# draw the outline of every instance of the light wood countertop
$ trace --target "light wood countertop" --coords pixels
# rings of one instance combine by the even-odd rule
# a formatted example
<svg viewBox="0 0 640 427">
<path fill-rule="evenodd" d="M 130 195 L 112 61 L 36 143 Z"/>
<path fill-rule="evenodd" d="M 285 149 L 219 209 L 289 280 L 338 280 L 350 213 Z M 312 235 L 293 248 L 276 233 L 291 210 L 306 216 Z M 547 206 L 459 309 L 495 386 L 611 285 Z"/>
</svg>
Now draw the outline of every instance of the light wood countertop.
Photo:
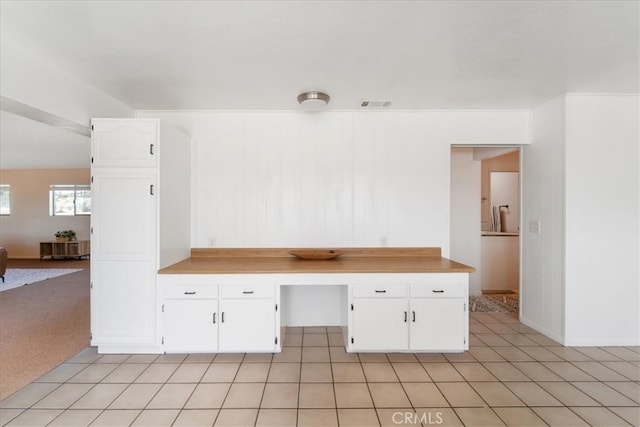
<svg viewBox="0 0 640 427">
<path fill-rule="evenodd" d="M 194 248 L 191 252 L 191 257 L 160 270 L 159 274 L 217 274 L 312 273 L 423 273 L 474 272 L 474 268 L 440 256 L 440 248 L 331 248 L 345 252 L 339 257 L 332 260 L 301 260 L 289 254 L 286 248 L 272 248 L 222 249 Z"/>
</svg>

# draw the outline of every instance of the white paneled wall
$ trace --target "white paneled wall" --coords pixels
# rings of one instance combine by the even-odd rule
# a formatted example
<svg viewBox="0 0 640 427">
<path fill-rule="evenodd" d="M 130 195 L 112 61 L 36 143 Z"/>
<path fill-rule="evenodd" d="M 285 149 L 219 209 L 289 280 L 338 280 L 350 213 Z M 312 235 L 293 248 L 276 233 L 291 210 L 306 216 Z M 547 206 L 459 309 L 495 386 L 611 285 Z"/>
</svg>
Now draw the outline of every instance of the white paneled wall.
<svg viewBox="0 0 640 427">
<path fill-rule="evenodd" d="M 157 117 L 176 126 L 193 138 L 192 179 L 192 247 L 272 247 L 424 246 L 441 247 L 444 256 L 449 256 L 450 238 L 450 147 L 453 142 L 529 144 L 529 112 L 324 112 L 320 113 L 227 111 L 203 112 L 137 112 L 138 117 Z M 300 289 L 284 288 L 281 296 L 289 302 L 283 323 L 292 326 L 345 325 L 344 314 L 337 310 L 329 312 L 318 301 L 332 302 L 344 300 L 340 287 L 319 287 Z"/>
<path fill-rule="evenodd" d="M 225 117 L 224 124 L 215 127 L 207 126 L 207 135 L 198 134 L 197 183 L 199 204 L 193 246 L 209 246 L 212 242 L 221 247 L 306 246 L 378 246 L 384 242 L 391 246 L 440 246 L 448 252 L 449 206 L 449 146 L 445 129 L 435 128 L 423 114 L 360 114 L 338 113 L 306 114 L 278 113 L 224 113 L 215 118 Z"/>
<path fill-rule="evenodd" d="M 448 117 L 441 113 L 405 113 L 399 114 L 376 113 L 356 115 L 354 119 L 354 246 L 378 246 L 386 239 L 388 246 L 441 246 L 444 253 L 449 253 L 449 165 L 450 148 L 448 138 L 452 128 L 446 125 Z"/>
<path fill-rule="evenodd" d="M 529 112 L 332 112 L 312 113 L 292 112 L 211 111 L 207 112 L 137 112 L 139 117 L 151 116 L 172 122 L 194 138 L 193 183 L 194 201 L 192 247 L 382 246 L 440 246 L 445 256 L 449 254 L 450 226 L 450 144 L 462 140 L 466 143 L 529 143 Z"/>
<path fill-rule="evenodd" d="M 524 167 L 523 188 L 522 300 L 521 321 L 567 345 L 579 346 L 638 345 L 640 341 L 640 296 L 638 264 L 640 249 L 637 237 L 640 226 L 639 172 L 638 95 L 589 95 L 571 94 L 550 101 L 533 110 L 535 142 L 523 152 Z M 530 224 L 539 224 L 539 231 L 530 228 Z"/>
<path fill-rule="evenodd" d="M 521 321 L 561 342 L 564 338 L 564 277 L 565 213 L 564 209 L 565 191 L 564 175 L 565 155 L 565 125 L 564 121 L 565 99 L 561 97 L 550 101 L 536 108 L 533 113 L 534 123 L 534 142 L 522 152 L 523 159 L 522 182 L 523 193 L 522 202 L 522 213 L 523 229 L 521 233 L 522 245 L 521 288 L 522 300 Z M 538 233 L 530 231 L 530 223 L 540 223 L 540 229 Z"/>
<path fill-rule="evenodd" d="M 456 144 L 479 144 L 484 145 L 517 144 L 528 143 L 531 139 L 532 130 L 531 115 L 528 111 L 506 113 L 501 111 L 465 111 L 456 113 L 457 125 L 454 136 Z M 504 119 L 508 116 L 508 120 Z"/>
</svg>

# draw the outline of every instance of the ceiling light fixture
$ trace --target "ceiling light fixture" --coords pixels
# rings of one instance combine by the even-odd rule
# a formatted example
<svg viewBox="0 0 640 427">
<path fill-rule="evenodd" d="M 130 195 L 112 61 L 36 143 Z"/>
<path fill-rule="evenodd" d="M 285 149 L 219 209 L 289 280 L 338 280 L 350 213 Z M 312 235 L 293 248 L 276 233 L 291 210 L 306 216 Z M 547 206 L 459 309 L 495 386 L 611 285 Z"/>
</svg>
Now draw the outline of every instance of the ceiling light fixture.
<svg viewBox="0 0 640 427">
<path fill-rule="evenodd" d="M 324 109 L 328 104 L 330 100 L 330 96 L 324 92 L 318 91 L 308 91 L 298 95 L 297 99 L 302 109 L 306 111 L 318 111 Z"/>
</svg>

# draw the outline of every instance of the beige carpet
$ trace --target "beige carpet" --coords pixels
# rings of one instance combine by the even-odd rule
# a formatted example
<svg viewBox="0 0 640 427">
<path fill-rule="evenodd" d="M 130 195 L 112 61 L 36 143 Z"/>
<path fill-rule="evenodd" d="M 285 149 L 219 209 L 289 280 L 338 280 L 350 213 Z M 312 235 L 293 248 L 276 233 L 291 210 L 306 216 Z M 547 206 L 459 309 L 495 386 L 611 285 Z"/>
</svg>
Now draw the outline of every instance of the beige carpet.
<svg viewBox="0 0 640 427">
<path fill-rule="evenodd" d="M 0 292 L 38 282 L 63 275 L 72 273 L 82 270 L 80 269 L 52 268 L 37 268 L 33 269 L 29 268 L 8 268 L 5 273 L 5 280 L 0 283 Z"/>
<path fill-rule="evenodd" d="M 8 267 L 13 268 L 82 268 L 85 270 L 8 290 L 0 293 L 0 400 L 57 366 L 89 345 L 89 261 L 9 260 Z"/>
</svg>

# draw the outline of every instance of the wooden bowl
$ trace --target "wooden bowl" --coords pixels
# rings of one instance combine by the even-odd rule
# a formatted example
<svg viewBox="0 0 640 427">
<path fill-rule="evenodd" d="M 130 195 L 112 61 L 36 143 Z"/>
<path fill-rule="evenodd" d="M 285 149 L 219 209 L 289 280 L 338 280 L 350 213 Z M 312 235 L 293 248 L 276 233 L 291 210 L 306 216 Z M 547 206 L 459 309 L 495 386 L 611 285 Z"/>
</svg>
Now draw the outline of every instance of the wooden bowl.
<svg viewBox="0 0 640 427">
<path fill-rule="evenodd" d="M 301 248 L 290 250 L 288 253 L 300 259 L 305 260 L 329 260 L 334 259 L 343 254 L 344 252 L 339 250 L 329 249 L 313 249 Z"/>
</svg>

